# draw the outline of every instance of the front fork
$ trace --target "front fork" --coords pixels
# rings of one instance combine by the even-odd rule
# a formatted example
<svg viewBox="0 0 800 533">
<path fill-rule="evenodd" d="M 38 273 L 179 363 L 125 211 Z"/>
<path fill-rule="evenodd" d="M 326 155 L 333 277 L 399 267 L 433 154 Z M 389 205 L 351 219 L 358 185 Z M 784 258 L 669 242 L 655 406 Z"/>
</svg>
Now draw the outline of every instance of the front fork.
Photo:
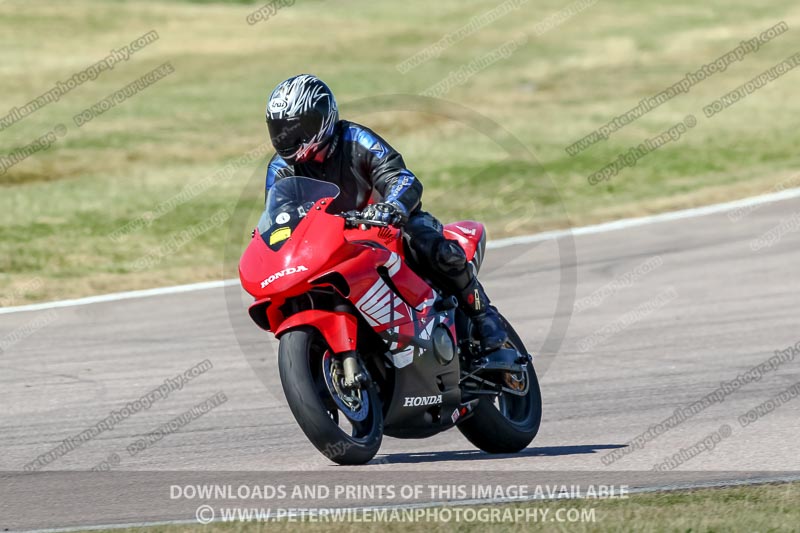
<svg viewBox="0 0 800 533">
<path fill-rule="evenodd" d="M 344 387 L 349 389 L 358 388 L 367 381 L 367 377 L 359 362 L 355 351 L 349 351 L 341 355 L 342 359 L 344 378 L 343 383 Z"/>
<path fill-rule="evenodd" d="M 333 401 L 345 415 L 349 419 L 356 421 L 363 421 L 368 414 L 370 407 L 367 401 L 367 389 L 370 380 L 369 375 L 357 358 L 356 352 L 352 351 L 341 354 L 334 354 L 329 351 L 325 354 L 323 361 L 323 370 L 325 383 Z"/>
</svg>

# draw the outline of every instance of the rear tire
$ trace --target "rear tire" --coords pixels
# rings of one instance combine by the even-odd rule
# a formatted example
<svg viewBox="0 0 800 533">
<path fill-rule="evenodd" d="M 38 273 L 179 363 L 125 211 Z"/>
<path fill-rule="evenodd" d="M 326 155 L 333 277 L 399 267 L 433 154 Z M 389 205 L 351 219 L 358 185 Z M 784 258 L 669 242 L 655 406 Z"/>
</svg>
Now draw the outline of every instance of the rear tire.
<svg viewBox="0 0 800 533">
<path fill-rule="evenodd" d="M 366 464 L 375 456 L 381 445 L 383 433 L 382 406 L 374 384 L 363 385 L 362 391 L 368 402 L 366 418 L 360 421 L 348 420 L 353 428 L 351 434 L 346 433 L 338 424 L 339 417 L 348 415 L 338 408 L 325 381 L 323 359 L 329 350 L 320 333 L 315 328 L 301 327 L 281 335 L 279 346 L 279 370 L 283 390 L 294 417 L 309 440 L 325 457 L 339 464 L 346 465 Z"/>
<path fill-rule="evenodd" d="M 527 366 L 529 386 L 526 396 L 516 396 L 506 393 L 501 393 L 498 407 L 494 402 L 494 397 L 482 397 L 470 417 L 457 426 L 463 435 L 474 445 L 485 452 L 494 454 L 515 453 L 524 449 L 533 441 L 539 430 L 542 414 L 542 399 L 538 380 L 532 363 L 528 361 Z M 519 352 L 527 353 L 522 341 L 504 318 L 510 341 Z M 506 414 L 501 412 L 501 408 L 505 410 Z"/>
</svg>

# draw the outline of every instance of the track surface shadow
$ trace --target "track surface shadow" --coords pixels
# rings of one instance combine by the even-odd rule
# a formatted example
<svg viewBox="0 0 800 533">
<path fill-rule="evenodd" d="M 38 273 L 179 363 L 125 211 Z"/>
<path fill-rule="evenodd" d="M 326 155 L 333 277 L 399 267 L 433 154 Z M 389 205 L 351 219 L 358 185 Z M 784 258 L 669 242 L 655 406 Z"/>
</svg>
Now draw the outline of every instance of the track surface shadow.
<svg viewBox="0 0 800 533">
<path fill-rule="evenodd" d="M 517 453 L 509 454 L 489 454 L 479 450 L 468 450 L 419 453 L 403 453 L 387 454 L 378 458 L 376 462 L 383 464 L 404 464 L 427 463 L 450 461 L 464 461 L 505 459 L 519 457 L 562 456 L 598 453 L 597 451 L 621 448 L 627 446 L 622 444 L 593 444 L 591 445 L 581 445 L 538 447 L 528 448 Z"/>
</svg>

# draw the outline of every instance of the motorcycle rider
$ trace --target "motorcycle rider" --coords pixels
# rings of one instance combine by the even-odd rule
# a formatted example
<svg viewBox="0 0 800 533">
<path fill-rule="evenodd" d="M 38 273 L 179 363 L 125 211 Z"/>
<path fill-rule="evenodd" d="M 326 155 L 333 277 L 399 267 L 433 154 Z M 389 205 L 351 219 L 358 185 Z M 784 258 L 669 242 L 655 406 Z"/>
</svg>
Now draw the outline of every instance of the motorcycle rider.
<svg viewBox="0 0 800 533">
<path fill-rule="evenodd" d="M 444 292 L 455 295 L 460 307 L 472 321 L 483 352 L 491 365 L 494 355 L 498 360 L 507 358 L 498 354 L 508 338 L 503 321 L 490 303 L 482 286 L 467 263 L 465 252 L 457 242 L 444 237 L 442 224 L 435 217 L 421 209 L 422 184 L 406 166 L 400 154 L 369 128 L 339 118 L 337 106 L 333 93 L 323 81 L 313 75 L 303 74 L 289 78 L 277 85 L 267 101 L 266 116 L 270 138 L 276 153 L 269 162 L 266 178 L 266 191 L 281 178 L 298 175 L 335 183 L 342 190 L 334 206 L 341 211 L 362 210 L 365 219 L 383 222 L 402 228 L 405 243 L 410 256 L 409 266 Z M 368 205 L 371 198 L 376 202 Z"/>
</svg>

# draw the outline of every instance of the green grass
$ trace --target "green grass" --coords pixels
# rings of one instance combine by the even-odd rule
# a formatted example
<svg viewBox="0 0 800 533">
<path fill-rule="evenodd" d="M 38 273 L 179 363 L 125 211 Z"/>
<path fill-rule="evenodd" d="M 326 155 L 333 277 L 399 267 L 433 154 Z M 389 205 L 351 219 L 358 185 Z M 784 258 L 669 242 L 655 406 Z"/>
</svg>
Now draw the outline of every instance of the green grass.
<svg viewBox="0 0 800 533">
<path fill-rule="evenodd" d="M 511 509 L 512 517 L 515 509 L 535 509 L 539 511 L 536 516 L 545 516 L 545 521 L 488 524 L 477 521 L 454 523 L 420 521 L 416 522 L 302 523 L 297 522 L 245 523 L 213 523 L 209 525 L 162 526 L 113 531 L 124 533 L 179 533 L 193 531 L 218 533 L 292 532 L 296 531 L 336 533 L 356 530 L 368 533 L 464 532 L 561 531 L 573 533 L 608 532 L 652 533 L 659 532 L 694 533 L 733 532 L 787 532 L 800 530 L 800 484 L 791 484 L 640 494 L 636 494 L 624 499 L 562 500 L 499 506 L 501 510 Z M 580 521 L 581 512 L 594 514 L 593 522 L 586 513 L 586 521 L 552 522 L 550 518 L 575 516 Z"/>
<path fill-rule="evenodd" d="M 60 123 L 68 126 L 68 135 L 0 175 L 0 293 L 17 303 L 235 276 L 235 254 L 222 254 L 232 235 L 246 235 L 257 218 L 265 161 L 255 162 L 118 243 L 106 235 L 267 140 L 262 110 L 269 90 L 282 79 L 299 72 L 313 72 L 325 79 L 338 95 L 342 116 L 371 126 L 389 140 L 425 184 L 424 206 L 446 221 L 468 217 L 485 221 L 494 237 L 607 220 L 737 198 L 763 192 L 796 173 L 800 162 L 798 72 L 791 72 L 712 119 L 704 118 L 701 107 L 800 49 L 800 6 L 793 0 L 678 2 L 603 0 L 540 36 L 530 34 L 538 23 L 566 4 L 555 0 L 529 2 L 403 75 L 395 66 L 498 4 L 477 1 L 341 2 L 300 0 L 259 24 L 247 25 L 245 17 L 266 2 L 117 1 L 81 0 L 58 5 L 10 0 L 0 2 L 1 116 L 149 30 L 157 30 L 160 39 L 108 71 L 0 133 L 0 156 L 22 147 Z M 782 19 L 791 31 L 576 156 L 570 157 L 563 148 L 629 108 Z M 664 146 L 602 185 L 588 186 L 586 177 L 644 139 L 656 135 L 691 112 L 699 123 L 678 142 Z M 172 235 L 242 201 L 253 209 L 212 230 L 142 272 L 130 267 L 138 258 L 156 249 Z M 444 97 L 450 102 L 428 102 L 414 96 L 487 52 L 524 33 L 530 38 L 518 51 L 474 74 Z M 176 72 L 78 129 L 72 116 L 167 60 Z M 34 278 L 44 281 L 36 291 L 23 290 Z"/>
</svg>

